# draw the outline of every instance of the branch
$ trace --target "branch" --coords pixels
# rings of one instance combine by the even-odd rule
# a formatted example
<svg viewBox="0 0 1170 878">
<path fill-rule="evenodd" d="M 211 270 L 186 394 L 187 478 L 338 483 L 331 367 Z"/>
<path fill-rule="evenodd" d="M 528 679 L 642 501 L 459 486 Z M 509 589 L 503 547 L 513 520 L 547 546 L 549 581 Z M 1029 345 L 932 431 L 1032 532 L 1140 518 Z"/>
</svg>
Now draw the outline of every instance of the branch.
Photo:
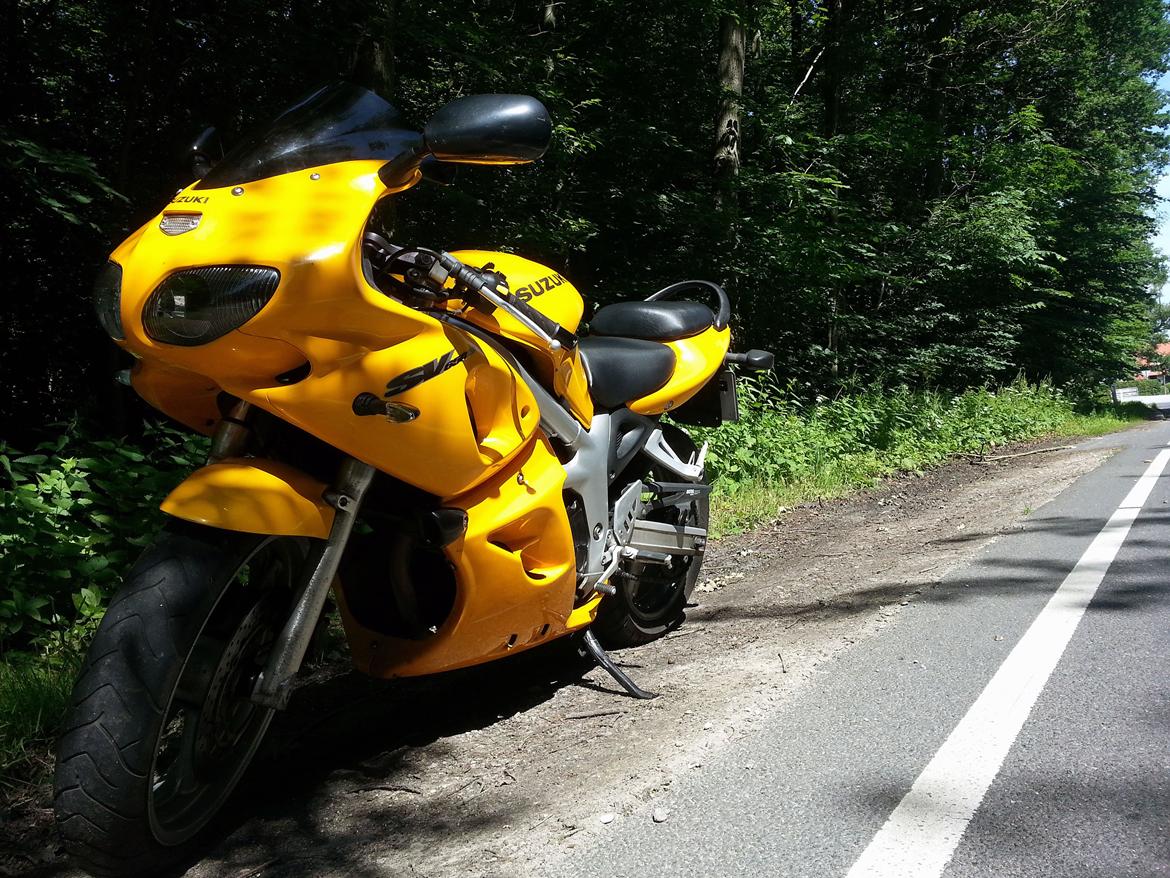
<svg viewBox="0 0 1170 878">
<path fill-rule="evenodd" d="M 980 463 L 1002 461 L 1036 454 L 1074 449 L 1074 445 L 1062 445 L 1060 446 L 1048 447 L 1010 454 L 989 457 L 985 457 L 975 454 L 967 454 L 966 456 L 974 457 Z"/>
<path fill-rule="evenodd" d="M 826 47 L 823 46 L 814 58 L 807 71 L 804 77 L 798 85 L 792 96 L 789 106 L 792 106 L 804 85 L 807 83 L 814 69 L 816 64 L 824 53 Z"/>
</svg>

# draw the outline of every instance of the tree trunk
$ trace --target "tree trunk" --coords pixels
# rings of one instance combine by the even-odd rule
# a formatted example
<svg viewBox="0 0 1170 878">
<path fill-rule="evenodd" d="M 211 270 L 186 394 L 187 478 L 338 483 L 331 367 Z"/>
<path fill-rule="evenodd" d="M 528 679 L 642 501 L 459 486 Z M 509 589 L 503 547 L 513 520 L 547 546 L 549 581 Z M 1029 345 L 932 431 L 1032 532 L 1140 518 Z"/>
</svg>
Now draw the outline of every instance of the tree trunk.
<svg viewBox="0 0 1170 878">
<path fill-rule="evenodd" d="M 803 60 L 804 56 L 803 37 L 804 19 L 801 0 L 790 0 L 790 60 L 792 72 L 792 87 L 793 91 L 799 88 L 803 74 Z"/>
<path fill-rule="evenodd" d="M 719 101 L 715 129 L 714 165 L 717 184 L 716 205 L 720 209 L 727 205 L 731 181 L 737 174 L 741 166 L 740 149 L 741 103 L 743 88 L 746 47 L 746 30 L 742 22 L 730 14 L 724 14 L 721 18 L 720 28 L 718 70 Z"/>
<path fill-rule="evenodd" d="M 843 0 L 825 0 L 825 35 L 824 70 L 821 81 L 823 106 L 822 132 L 825 137 L 832 137 L 836 135 L 840 124 L 840 93 L 842 77 L 841 68 L 842 8 Z"/>
<path fill-rule="evenodd" d="M 956 10 L 947 8 L 940 11 L 927 31 L 930 55 L 926 78 L 923 116 L 930 127 L 934 140 L 933 149 L 924 169 L 924 200 L 928 202 L 940 197 L 944 175 L 944 156 L 946 128 L 945 109 L 945 91 L 949 83 L 951 62 L 945 51 L 947 39 L 954 34 L 956 23 Z"/>
<path fill-rule="evenodd" d="M 394 39 L 399 0 L 382 0 L 376 6 L 355 9 L 355 17 L 359 14 L 363 15 L 360 34 L 351 59 L 350 80 L 389 100 L 393 99 L 395 83 Z M 397 199 L 383 198 L 376 206 L 369 219 L 370 227 L 392 240 L 397 226 Z"/>
<path fill-rule="evenodd" d="M 364 27 L 353 54 L 350 77 L 352 81 L 388 99 L 392 97 L 395 77 L 394 46 L 393 42 L 398 8 L 398 0 L 383 0 L 377 6 L 370 10 Z"/>
</svg>

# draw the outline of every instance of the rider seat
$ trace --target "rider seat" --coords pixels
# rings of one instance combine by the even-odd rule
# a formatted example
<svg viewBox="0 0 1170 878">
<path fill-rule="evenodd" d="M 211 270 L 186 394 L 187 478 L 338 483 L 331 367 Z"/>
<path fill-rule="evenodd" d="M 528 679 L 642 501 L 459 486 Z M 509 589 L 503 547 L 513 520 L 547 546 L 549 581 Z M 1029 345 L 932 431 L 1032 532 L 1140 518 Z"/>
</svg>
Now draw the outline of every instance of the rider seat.
<svg viewBox="0 0 1170 878">
<path fill-rule="evenodd" d="M 699 334 L 713 325 L 715 317 L 710 308 L 700 303 L 687 301 L 661 300 L 657 301 L 628 301 L 604 306 L 597 311 L 590 323 L 590 331 L 592 335 L 666 341 L 684 338 Z"/>
<path fill-rule="evenodd" d="M 589 381 L 590 393 L 595 403 L 602 408 L 613 409 L 645 396 L 664 386 L 673 374 L 676 358 L 674 350 L 656 342 L 632 338 L 590 336 L 579 339 L 578 347 Z"/>
</svg>

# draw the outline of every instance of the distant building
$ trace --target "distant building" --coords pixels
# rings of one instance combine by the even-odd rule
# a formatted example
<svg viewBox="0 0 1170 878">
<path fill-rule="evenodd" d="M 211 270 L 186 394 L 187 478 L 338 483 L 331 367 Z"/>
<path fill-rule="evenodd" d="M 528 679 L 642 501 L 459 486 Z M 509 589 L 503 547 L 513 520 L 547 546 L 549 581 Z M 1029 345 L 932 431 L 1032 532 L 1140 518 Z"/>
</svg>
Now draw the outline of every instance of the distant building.
<svg viewBox="0 0 1170 878">
<path fill-rule="evenodd" d="M 1137 360 L 1138 371 L 1134 379 L 1158 379 L 1166 377 L 1166 372 L 1162 370 L 1158 364 L 1151 364 L 1144 358 L 1139 357 Z M 1158 357 L 1163 358 L 1170 357 L 1170 342 L 1164 342 L 1156 346 L 1155 350 Z"/>
</svg>

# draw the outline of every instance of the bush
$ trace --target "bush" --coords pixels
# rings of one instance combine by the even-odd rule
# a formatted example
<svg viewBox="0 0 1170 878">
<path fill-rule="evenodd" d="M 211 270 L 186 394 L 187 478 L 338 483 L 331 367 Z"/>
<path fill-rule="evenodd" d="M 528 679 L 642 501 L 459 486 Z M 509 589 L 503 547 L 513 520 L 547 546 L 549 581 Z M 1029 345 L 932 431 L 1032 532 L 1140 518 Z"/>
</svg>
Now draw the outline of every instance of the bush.
<svg viewBox="0 0 1170 878">
<path fill-rule="evenodd" d="M 25 455 L 0 441 L 0 605 L 0 651 L 27 647 L 76 652 L 104 612 L 105 602 L 142 547 L 150 541 L 164 521 L 157 504 L 191 468 L 199 465 L 206 456 L 206 440 L 163 426 L 148 427 L 141 443 L 91 439 L 72 424 L 56 439 Z"/>
<path fill-rule="evenodd" d="M 1114 429 L 1136 416 L 1118 407 L 1096 417 L 1080 415 L 1072 401 L 1048 384 L 1032 385 L 1019 381 L 999 390 L 975 389 L 956 395 L 928 390 L 872 388 L 807 407 L 790 400 L 770 378 L 739 377 L 741 420 L 700 433 L 709 444 L 708 468 L 715 484 L 715 531 L 743 528 L 775 513 L 778 504 L 831 496 L 857 486 L 864 486 L 896 471 L 916 471 L 939 464 L 953 454 L 985 451 L 1007 443 L 1054 433 L 1091 433 Z"/>
<path fill-rule="evenodd" d="M 166 427 L 149 427 L 141 443 L 93 440 L 71 425 L 55 440 L 24 455 L 0 441 L 0 653 L 0 772 L 13 786 L 36 782 L 49 768 L 48 742 L 64 709 L 80 653 L 126 568 L 164 523 L 156 505 L 183 476 L 205 459 L 207 441 Z M 740 378 L 741 421 L 697 433 L 710 444 L 709 469 L 715 481 L 714 532 L 746 527 L 775 515 L 779 505 L 832 496 L 899 470 L 916 470 L 939 463 L 956 452 L 987 450 L 1001 444 L 1042 434 L 1103 432 L 1148 412 L 1141 404 L 1097 417 L 1078 415 L 1072 403 L 1050 386 L 1019 383 L 997 391 L 974 390 L 955 396 L 928 391 L 870 389 L 808 407 L 788 400 L 771 379 Z"/>
<path fill-rule="evenodd" d="M 1000 390 L 974 389 L 956 396 L 928 390 L 872 388 L 810 406 L 790 401 L 771 378 L 740 377 L 741 421 L 698 433 L 710 446 L 708 461 L 724 526 L 744 527 L 775 512 L 777 497 L 798 500 L 832 495 L 900 470 L 918 470 L 938 464 L 954 453 L 983 451 L 1008 442 L 1056 432 L 1096 432 L 1118 426 L 1120 419 L 1112 415 L 1095 424 L 1079 419 L 1072 402 L 1050 385 L 1019 382 Z M 0 443 L 0 648 L 76 652 L 100 618 L 109 596 L 141 547 L 148 543 L 164 522 L 156 507 L 170 489 L 205 458 L 207 441 L 162 425 L 148 428 L 141 443 L 89 439 L 73 424 L 61 436 L 26 455 Z M 766 492 L 760 508 L 738 502 L 750 493 Z"/>
</svg>

